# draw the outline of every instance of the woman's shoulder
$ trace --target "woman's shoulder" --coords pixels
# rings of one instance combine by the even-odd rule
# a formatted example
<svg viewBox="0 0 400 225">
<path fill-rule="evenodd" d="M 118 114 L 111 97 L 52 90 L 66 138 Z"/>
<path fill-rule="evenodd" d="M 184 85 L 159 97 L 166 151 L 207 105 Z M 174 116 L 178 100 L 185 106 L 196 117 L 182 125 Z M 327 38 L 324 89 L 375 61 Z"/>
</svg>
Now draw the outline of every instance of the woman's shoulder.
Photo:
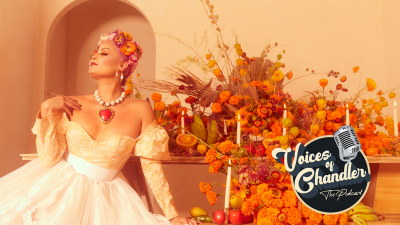
<svg viewBox="0 0 400 225">
<path fill-rule="evenodd" d="M 150 102 L 147 100 L 138 99 L 132 98 L 125 98 L 124 101 L 128 105 L 129 111 L 131 111 L 133 114 L 138 115 L 142 118 L 142 122 L 145 124 L 148 124 L 152 122 L 155 118 L 153 109 Z"/>
</svg>

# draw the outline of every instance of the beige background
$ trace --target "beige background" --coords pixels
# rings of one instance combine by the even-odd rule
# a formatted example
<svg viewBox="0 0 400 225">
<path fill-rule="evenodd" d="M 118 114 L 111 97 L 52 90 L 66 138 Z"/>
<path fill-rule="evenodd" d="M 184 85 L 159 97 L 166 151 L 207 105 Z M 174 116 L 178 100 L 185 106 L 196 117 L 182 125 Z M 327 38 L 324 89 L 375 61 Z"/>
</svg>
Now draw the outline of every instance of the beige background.
<svg viewBox="0 0 400 225">
<path fill-rule="evenodd" d="M 25 164 L 18 154 L 35 152 L 35 137 L 30 130 L 34 123 L 34 117 L 42 101 L 49 97 L 44 93 L 50 89 L 58 93 L 73 95 L 86 94 L 93 90 L 86 73 L 89 57 L 96 45 L 101 33 L 113 31 L 117 28 L 132 33 L 135 39 L 144 49 L 144 54 L 137 71 L 145 78 L 166 79 L 162 71 L 169 65 L 191 53 L 189 49 L 168 38 L 149 34 L 153 32 L 166 32 L 192 45 L 194 32 L 200 38 L 203 32 L 207 29 L 210 50 L 215 41 L 211 27 L 200 1 L 176 0 L 127 0 L 123 1 L 109 0 L 74 1 L 70 0 L 5 0 L 0 2 L 0 26 L 2 33 L 0 37 L 0 74 L 1 78 L 0 87 L 0 177 Z M 362 73 L 362 86 L 368 76 L 378 83 L 378 89 L 385 91 L 400 85 L 398 62 L 400 58 L 400 16 L 396 10 L 400 8 L 400 1 L 395 0 L 389 1 L 356 0 L 352 1 L 323 1 L 319 0 L 307 1 L 267 1 L 213 0 L 214 12 L 220 16 L 219 24 L 224 27 L 224 36 L 229 44 L 233 44 L 232 29 L 239 35 L 239 41 L 247 55 L 258 57 L 264 45 L 277 42 L 285 47 L 287 53 L 282 60 L 287 66 L 284 72 L 292 70 L 295 77 L 301 75 L 307 67 L 318 72 L 339 71 L 348 78 L 344 85 L 350 91 L 341 95 L 342 99 L 354 94 L 358 88 L 360 76 L 352 73 L 353 66 L 360 66 Z M 219 198 L 217 205 L 213 207 L 209 206 L 205 197 L 198 189 L 198 182 L 223 179 L 222 175 L 210 175 L 206 166 L 187 166 L 183 173 L 182 166 L 164 166 L 179 212 L 183 215 L 188 215 L 190 207 L 199 206 L 210 212 L 222 206 L 223 199 Z M 315 75 L 292 83 L 285 88 L 296 97 L 300 97 L 306 90 L 315 90 L 318 86 L 318 80 L 326 77 L 322 75 Z M 274 60 L 281 47 L 269 52 L 269 58 Z M 383 112 L 393 114 L 393 99 Z M 329 77 L 329 88 L 334 88 L 339 81 Z M 176 99 L 165 95 L 168 103 Z M 156 213 L 162 213 L 161 209 L 156 207 Z M 146 96 L 150 98 L 150 92 L 145 92 Z M 371 93 L 367 98 L 377 96 Z"/>
</svg>

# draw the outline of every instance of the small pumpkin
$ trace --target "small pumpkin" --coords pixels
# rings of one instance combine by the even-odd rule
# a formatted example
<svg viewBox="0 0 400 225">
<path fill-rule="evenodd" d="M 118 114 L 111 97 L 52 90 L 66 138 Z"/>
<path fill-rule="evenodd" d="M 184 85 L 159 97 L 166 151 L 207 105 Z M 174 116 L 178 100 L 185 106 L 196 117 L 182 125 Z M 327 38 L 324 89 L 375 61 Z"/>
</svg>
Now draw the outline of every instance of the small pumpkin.
<svg viewBox="0 0 400 225">
<path fill-rule="evenodd" d="M 197 142 L 197 139 L 191 135 L 187 134 L 179 134 L 176 139 L 176 143 L 180 149 L 185 151 L 190 148 L 194 148 Z"/>
</svg>

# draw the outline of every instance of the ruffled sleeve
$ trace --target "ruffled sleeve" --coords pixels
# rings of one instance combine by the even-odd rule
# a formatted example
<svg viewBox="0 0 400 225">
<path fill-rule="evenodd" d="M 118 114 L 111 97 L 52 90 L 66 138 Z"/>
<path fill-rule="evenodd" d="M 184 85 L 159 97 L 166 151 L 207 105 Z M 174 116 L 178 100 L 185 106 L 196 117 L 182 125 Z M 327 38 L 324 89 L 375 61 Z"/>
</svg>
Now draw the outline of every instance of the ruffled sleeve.
<svg viewBox="0 0 400 225">
<path fill-rule="evenodd" d="M 65 113 L 57 112 L 53 112 L 49 114 L 42 118 L 40 118 L 41 112 L 39 111 L 36 117 L 36 121 L 33 128 L 32 127 L 32 132 L 37 135 L 36 140 L 36 144 L 39 157 L 41 162 L 44 166 L 49 167 L 54 166 L 60 159 L 63 155 L 66 149 L 66 134 L 68 118 L 66 117 Z"/>
<path fill-rule="evenodd" d="M 162 165 L 160 160 L 171 160 L 168 149 L 168 143 L 169 137 L 167 131 L 154 120 L 150 125 L 148 125 L 139 137 L 134 150 L 134 154 L 141 157 L 141 164 L 146 179 L 157 201 L 168 219 L 171 219 L 179 215 L 175 206 L 172 195 L 169 188 L 169 185 L 163 171 Z"/>
</svg>

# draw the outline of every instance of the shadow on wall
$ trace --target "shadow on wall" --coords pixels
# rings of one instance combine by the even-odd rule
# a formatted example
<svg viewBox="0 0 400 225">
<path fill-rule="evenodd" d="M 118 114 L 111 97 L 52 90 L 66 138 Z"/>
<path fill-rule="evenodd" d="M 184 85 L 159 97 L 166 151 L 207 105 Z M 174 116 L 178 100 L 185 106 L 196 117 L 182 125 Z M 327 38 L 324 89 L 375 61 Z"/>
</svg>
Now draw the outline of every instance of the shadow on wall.
<svg viewBox="0 0 400 225">
<path fill-rule="evenodd" d="M 118 29 L 132 34 L 133 38 L 144 50 L 143 56 L 132 78 L 135 79 L 138 72 L 143 77 L 151 79 L 155 79 L 155 59 L 156 49 L 152 26 L 143 14 L 133 6 L 123 2 L 111 0 L 98 0 L 94 1 L 88 1 L 77 5 L 64 14 L 58 21 L 55 20 L 49 33 L 49 41 L 47 46 L 45 88 L 45 98 L 53 97 L 46 94 L 47 91 L 52 90 L 57 94 L 74 95 L 83 95 L 92 93 L 94 89 L 93 84 L 97 84 L 95 80 L 91 79 L 92 83 L 90 83 L 89 76 L 87 72 L 89 65 L 90 57 L 96 47 L 100 37 L 104 33 L 109 33 Z M 148 91 L 141 91 L 145 96 L 150 98 L 152 92 Z"/>
</svg>

